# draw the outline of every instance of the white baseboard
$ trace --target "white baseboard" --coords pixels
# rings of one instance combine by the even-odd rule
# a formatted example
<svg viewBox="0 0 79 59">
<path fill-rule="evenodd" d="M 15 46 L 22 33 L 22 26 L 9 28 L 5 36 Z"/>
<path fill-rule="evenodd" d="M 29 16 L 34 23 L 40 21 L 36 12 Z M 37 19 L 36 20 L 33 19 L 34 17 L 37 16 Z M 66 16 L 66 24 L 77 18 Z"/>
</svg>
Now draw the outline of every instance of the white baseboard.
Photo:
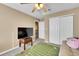
<svg viewBox="0 0 79 59">
<path fill-rule="evenodd" d="M 0 53 L 0 55 L 4 54 L 13 50 L 19 47 L 20 46 L 16 46 L 16 47 L 9 49 Z"/>
</svg>

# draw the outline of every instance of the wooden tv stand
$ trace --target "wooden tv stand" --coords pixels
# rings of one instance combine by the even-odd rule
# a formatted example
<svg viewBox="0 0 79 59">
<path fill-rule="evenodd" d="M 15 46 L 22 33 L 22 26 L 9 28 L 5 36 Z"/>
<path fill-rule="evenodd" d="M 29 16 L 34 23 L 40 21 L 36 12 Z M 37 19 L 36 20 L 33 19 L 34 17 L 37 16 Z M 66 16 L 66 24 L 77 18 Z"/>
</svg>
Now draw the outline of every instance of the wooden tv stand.
<svg viewBox="0 0 79 59">
<path fill-rule="evenodd" d="M 26 49 L 25 45 L 29 43 L 31 43 L 31 47 L 33 44 L 33 42 L 31 37 L 24 37 L 26 38 L 19 39 L 19 47 L 21 47 L 22 42 L 24 45 L 24 51 Z"/>
</svg>

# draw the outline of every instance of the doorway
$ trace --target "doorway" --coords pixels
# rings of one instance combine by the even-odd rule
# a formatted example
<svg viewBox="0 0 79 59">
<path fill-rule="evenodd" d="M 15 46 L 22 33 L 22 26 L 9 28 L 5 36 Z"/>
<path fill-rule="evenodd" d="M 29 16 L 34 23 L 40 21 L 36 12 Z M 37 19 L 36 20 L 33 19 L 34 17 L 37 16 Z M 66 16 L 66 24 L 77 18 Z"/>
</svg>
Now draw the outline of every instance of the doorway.
<svg viewBox="0 0 79 59">
<path fill-rule="evenodd" d="M 37 22 L 35 22 L 35 39 L 38 39 L 39 37 L 39 23 Z"/>
</svg>

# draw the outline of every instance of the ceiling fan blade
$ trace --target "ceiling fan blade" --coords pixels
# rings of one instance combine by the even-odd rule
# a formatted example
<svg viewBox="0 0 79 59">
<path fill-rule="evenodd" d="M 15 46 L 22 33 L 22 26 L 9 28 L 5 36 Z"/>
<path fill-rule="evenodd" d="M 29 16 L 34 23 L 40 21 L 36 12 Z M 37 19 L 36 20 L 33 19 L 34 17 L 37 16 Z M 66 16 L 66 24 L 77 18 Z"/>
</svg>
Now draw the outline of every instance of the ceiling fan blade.
<svg viewBox="0 0 79 59">
<path fill-rule="evenodd" d="M 48 12 L 48 10 L 46 6 L 44 4 L 43 10 L 46 12 Z"/>
<path fill-rule="evenodd" d="M 25 3 L 19 3 L 22 4 L 27 4 Z"/>
<path fill-rule="evenodd" d="M 36 7 L 33 7 L 32 14 L 36 9 Z"/>
<path fill-rule="evenodd" d="M 30 3 L 20 3 L 21 5 L 28 4 L 32 4 Z"/>
</svg>

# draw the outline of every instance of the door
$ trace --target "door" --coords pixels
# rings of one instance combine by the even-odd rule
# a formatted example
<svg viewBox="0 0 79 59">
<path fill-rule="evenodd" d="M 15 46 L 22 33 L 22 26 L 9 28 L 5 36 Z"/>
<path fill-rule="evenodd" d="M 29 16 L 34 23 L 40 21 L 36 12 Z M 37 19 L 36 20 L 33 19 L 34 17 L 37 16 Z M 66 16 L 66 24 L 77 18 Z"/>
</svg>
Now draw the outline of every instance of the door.
<svg viewBox="0 0 79 59">
<path fill-rule="evenodd" d="M 50 43 L 61 44 L 63 40 L 65 40 L 69 37 L 73 37 L 73 16 L 63 16 L 65 17 L 60 17 L 50 18 L 49 21 L 49 41 Z"/>
<path fill-rule="evenodd" d="M 44 39 L 45 39 L 45 25 L 44 21 L 40 21 L 39 24 L 39 38 Z"/>
<path fill-rule="evenodd" d="M 49 21 L 49 42 L 52 43 L 59 44 L 59 19 L 57 18 L 51 18 Z"/>
<path fill-rule="evenodd" d="M 64 16 L 66 17 L 61 17 L 60 21 L 59 22 L 59 36 L 60 42 L 61 44 L 63 40 L 65 40 L 69 37 L 73 37 L 73 16 Z"/>
</svg>

